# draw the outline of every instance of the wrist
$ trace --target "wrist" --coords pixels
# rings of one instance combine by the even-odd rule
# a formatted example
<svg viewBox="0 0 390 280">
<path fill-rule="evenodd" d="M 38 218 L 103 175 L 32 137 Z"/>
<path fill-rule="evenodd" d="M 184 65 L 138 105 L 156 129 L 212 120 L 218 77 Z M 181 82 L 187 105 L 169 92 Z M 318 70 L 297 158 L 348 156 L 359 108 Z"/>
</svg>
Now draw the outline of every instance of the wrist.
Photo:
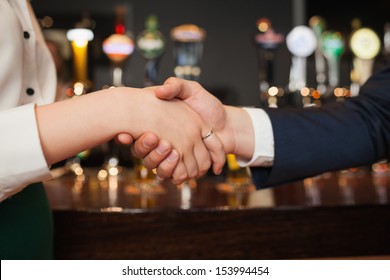
<svg viewBox="0 0 390 280">
<path fill-rule="evenodd" d="M 225 106 L 226 114 L 226 125 L 221 136 L 223 142 L 225 147 L 225 153 L 231 153 L 236 155 L 242 158 L 246 158 L 250 159 L 253 155 L 254 149 L 254 134 L 252 122 L 250 117 L 246 111 L 242 108 L 229 106 Z"/>
<path fill-rule="evenodd" d="M 128 114 L 127 110 L 125 108 L 127 104 L 125 91 L 120 88 L 111 88 L 92 93 L 95 95 L 100 95 L 98 103 L 99 105 L 95 103 L 95 107 L 100 105 L 100 116 L 96 116 L 100 122 L 100 127 L 105 130 L 111 139 L 115 137 L 121 133 L 128 133 L 125 131 L 123 118 Z"/>
<path fill-rule="evenodd" d="M 131 89 L 124 87 L 116 87 L 118 88 L 109 89 L 109 92 L 106 93 L 109 98 L 107 102 L 107 110 L 113 114 L 110 119 L 106 119 L 110 122 L 110 130 L 115 136 L 122 133 L 128 134 L 135 138 L 139 137 L 140 132 L 142 128 L 142 123 L 144 122 L 144 118 L 142 115 L 142 110 L 138 110 L 143 107 L 139 98 L 140 94 L 137 89 Z"/>
</svg>

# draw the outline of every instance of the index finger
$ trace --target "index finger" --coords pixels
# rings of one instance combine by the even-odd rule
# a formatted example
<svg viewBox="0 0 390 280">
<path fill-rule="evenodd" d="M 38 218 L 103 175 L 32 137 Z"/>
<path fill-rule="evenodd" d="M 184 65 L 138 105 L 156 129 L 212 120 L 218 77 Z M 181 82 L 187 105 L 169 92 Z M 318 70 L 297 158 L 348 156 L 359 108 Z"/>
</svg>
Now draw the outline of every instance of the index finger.
<svg viewBox="0 0 390 280">
<path fill-rule="evenodd" d="M 149 154 L 150 152 L 156 148 L 159 142 L 159 139 L 154 133 L 150 132 L 146 132 L 137 139 L 136 140 L 131 147 L 131 151 L 134 157 L 139 158 L 143 158 Z"/>
</svg>

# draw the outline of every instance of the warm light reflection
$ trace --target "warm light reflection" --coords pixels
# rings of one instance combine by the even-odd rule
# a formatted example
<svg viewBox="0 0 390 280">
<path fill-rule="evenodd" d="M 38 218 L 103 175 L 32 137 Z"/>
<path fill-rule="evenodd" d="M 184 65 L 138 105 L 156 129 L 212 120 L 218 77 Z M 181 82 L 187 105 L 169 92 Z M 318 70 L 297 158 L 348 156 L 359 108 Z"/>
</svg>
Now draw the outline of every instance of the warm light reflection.
<svg viewBox="0 0 390 280">
<path fill-rule="evenodd" d="M 335 96 L 340 98 L 341 97 L 350 97 L 351 95 L 351 91 L 349 89 L 345 88 L 339 88 L 339 87 L 334 89 L 334 94 Z"/>
<path fill-rule="evenodd" d="M 103 169 L 99 171 L 97 177 L 99 180 L 105 180 L 107 178 L 108 174 L 109 173 L 105 170 Z"/>
<path fill-rule="evenodd" d="M 76 96 L 78 96 L 82 95 L 85 91 L 85 87 L 83 83 L 78 82 L 74 84 L 73 91 Z"/>
<path fill-rule="evenodd" d="M 100 208 L 101 212 L 111 212 L 116 213 L 123 212 L 123 208 L 121 207 L 109 207 L 105 208 L 101 208 L 101 210 Z"/>
<path fill-rule="evenodd" d="M 184 68 L 181 66 L 176 66 L 174 69 L 175 76 L 183 76 L 184 74 Z"/>
<path fill-rule="evenodd" d="M 277 87 L 273 86 L 268 89 L 268 94 L 271 96 L 275 96 L 277 95 L 279 90 L 278 89 Z"/>
<path fill-rule="evenodd" d="M 108 194 L 109 202 L 110 206 L 115 206 L 117 202 L 117 198 L 118 194 L 117 190 L 118 188 L 118 181 L 116 176 L 114 177 L 109 177 L 108 182 Z"/>
<path fill-rule="evenodd" d="M 140 168 L 139 174 L 141 179 L 146 179 L 148 177 L 149 171 L 148 169 L 143 166 Z"/>
<path fill-rule="evenodd" d="M 67 32 L 67 39 L 72 42 L 74 41 L 83 42 L 88 41 L 86 42 L 93 40 L 94 36 L 93 32 L 91 30 L 83 28 L 75 28 L 77 29 L 72 29 Z"/>
<path fill-rule="evenodd" d="M 119 174 L 119 170 L 118 167 L 114 166 L 112 167 L 110 167 L 108 171 L 109 175 L 113 176 L 117 176 Z"/>
<path fill-rule="evenodd" d="M 183 70 L 184 74 L 185 75 L 191 75 L 191 73 L 192 67 L 187 65 L 186 65 L 184 66 L 183 67 L 184 72 Z"/>
<path fill-rule="evenodd" d="M 193 66 L 191 70 L 192 77 L 193 76 L 200 76 L 201 72 L 201 71 L 200 67 L 194 66 Z"/>
<path fill-rule="evenodd" d="M 41 25 L 45 28 L 50 28 L 52 27 L 54 22 L 53 18 L 49 16 L 46 16 L 42 18 L 41 21 Z"/>
<path fill-rule="evenodd" d="M 266 18 L 262 18 L 257 21 L 257 26 L 260 32 L 266 32 L 271 26 L 270 21 Z"/>
<path fill-rule="evenodd" d="M 321 195 L 319 182 L 320 176 L 316 176 L 318 177 L 310 177 L 303 180 L 306 196 L 308 205 L 320 205 L 321 203 Z"/>
<path fill-rule="evenodd" d="M 309 96 L 310 92 L 310 89 L 308 87 L 305 87 L 301 88 L 300 92 L 302 96 Z"/>
<path fill-rule="evenodd" d="M 171 38 L 176 41 L 183 42 L 200 42 L 204 40 L 206 35 L 206 34 L 205 30 L 195 25 L 191 24 L 182 24 L 184 25 L 177 26 L 171 29 Z"/>
<path fill-rule="evenodd" d="M 79 176 L 83 175 L 83 171 L 84 172 L 82 168 L 80 167 L 82 166 L 79 166 L 75 168 L 74 173 L 78 176 Z"/>
<path fill-rule="evenodd" d="M 321 95 L 321 93 L 317 90 L 313 90 L 312 95 L 313 98 L 316 99 L 320 99 Z"/>
<path fill-rule="evenodd" d="M 335 88 L 334 90 L 334 94 L 336 97 L 340 97 L 344 96 L 344 92 L 343 89 L 338 87 L 339 88 Z"/>
<path fill-rule="evenodd" d="M 277 96 L 282 97 L 280 96 L 284 96 L 285 92 L 286 91 L 282 88 L 278 88 L 278 92 Z"/>
<path fill-rule="evenodd" d="M 194 77 L 200 76 L 202 70 L 197 66 L 193 66 L 187 65 L 185 66 L 176 66 L 174 70 L 175 75 L 178 76 L 196 76 Z"/>
<path fill-rule="evenodd" d="M 322 17 L 318 16 L 312 16 L 309 20 L 309 26 L 313 27 L 317 26 L 321 26 L 323 28 L 324 24 L 325 26 L 324 19 Z"/>
<path fill-rule="evenodd" d="M 352 186 L 355 181 L 356 181 L 354 177 L 354 173 L 347 170 L 346 171 L 342 171 L 339 173 L 338 182 L 339 186 L 340 186 L 343 197 L 345 204 L 346 204 L 350 205 L 355 203 L 355 199 L 354 190 Z"/>
<path fill-rule="evenodd" d="M 390 164 L 386 161 L 382 161 L 375 163 L 372 165 L 372 169 L 374 172 L 375 173 L 380 173 L 384 174 L 386 173 L 390 175 Z"/>
</svg>

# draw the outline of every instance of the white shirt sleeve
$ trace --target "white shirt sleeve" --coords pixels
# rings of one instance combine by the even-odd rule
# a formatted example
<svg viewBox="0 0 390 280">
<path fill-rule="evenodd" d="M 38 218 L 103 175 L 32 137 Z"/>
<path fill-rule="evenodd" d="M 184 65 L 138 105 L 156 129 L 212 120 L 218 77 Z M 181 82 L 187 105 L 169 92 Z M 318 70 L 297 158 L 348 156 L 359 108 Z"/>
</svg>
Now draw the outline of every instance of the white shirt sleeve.
<svg viewBox="0 0 390 280">
<path fill-rule="evenodd" d="M 56 86 L 56 76 L 55 67 L 50 53 L 46 45 L 39 26 L 30 5 L 29 1 L 19 0 L 10 0 L 8 1 L 0 1 L 0 33 L 3 38 L 8 38 L 1 41 L 0 64 L 0 196 L 0 202 L 22 190 L 29 184 L 51 178 L 50 171 L 45 159 L 40 142 L 34 104 L 45 104 L 54 102 Z"/>
<path fill-rule="evenodd" d="M 274 155 L 274 139 L 272 125 L 268 115 L 263 109 L 257 108 L 243 108 L 249 115 L 252 121 L 253 129 L 254 129 L 255 143 L 253 157 L 248 161 L 238 158 L 237 157 L 237 161 L 240 166 L 257 166 L 268 167 L 273 165 Z"/>
<path fill-rule="evenodd" d="M 28 184 L 50 178 L 50 172 L 41 147 L 35 113 L 35 104 L 28 104 L 0 112 L 0 130 L 1 132 L 0 141 L 0 201 L 18 192 Z"/>
</svg>

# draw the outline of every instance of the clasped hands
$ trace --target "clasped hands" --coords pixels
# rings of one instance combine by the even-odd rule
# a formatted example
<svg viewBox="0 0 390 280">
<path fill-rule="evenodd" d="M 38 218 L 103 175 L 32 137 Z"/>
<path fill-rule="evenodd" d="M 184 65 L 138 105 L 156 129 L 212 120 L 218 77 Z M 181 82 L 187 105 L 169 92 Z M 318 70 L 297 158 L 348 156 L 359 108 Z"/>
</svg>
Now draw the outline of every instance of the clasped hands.
<svg viewBox="0 0 390 280">
<path fill-rule="evenodd" d="M 240 145 L 245 143 L 238 143 L 237 139 L 243 138 L 239 135 L 240 126 L 251 125 L 249 117 L 243 109 L 224 105 L 214 96 L 207 91 L 197 82 L 171 77 L 166 80 L 163 85 L 153 87 L 155 95 L 160 99 L 171 103 L 184 102 L 187 109 L 196 113 L 203 123 L 199 134 L 183 140 L 173 137 L 169 140 L 162 137 L 154 131 L 147 131 L 137 138 L 127 134 L 118 134 L 117 139 L 124 144 L 131 144 L 131 150 L 133 155 L 138 158 L 144 158 L 143 163 L 147 169 L 156 168 L 159 177 L 169 179 L 175 184 L 179 184 L 187 180 L 201 177 L 212 167 L 215 174 L 220 174 L 226 160 L 226 153 L 234 153 L 244 157 L 250 157 L 250 147 L 247 155 Z M 163 127 L 173 126 L 175 130 L 172 134 L 179 132 L 185 132 L 186 122 L 166 123 L 170 118 L 160 120 Z M 189 140 L 194 142 L 190 145 L 180 145 Z M 181 116 L 177 114 L 176 119 L 180 120 Z"/>
</svg>

